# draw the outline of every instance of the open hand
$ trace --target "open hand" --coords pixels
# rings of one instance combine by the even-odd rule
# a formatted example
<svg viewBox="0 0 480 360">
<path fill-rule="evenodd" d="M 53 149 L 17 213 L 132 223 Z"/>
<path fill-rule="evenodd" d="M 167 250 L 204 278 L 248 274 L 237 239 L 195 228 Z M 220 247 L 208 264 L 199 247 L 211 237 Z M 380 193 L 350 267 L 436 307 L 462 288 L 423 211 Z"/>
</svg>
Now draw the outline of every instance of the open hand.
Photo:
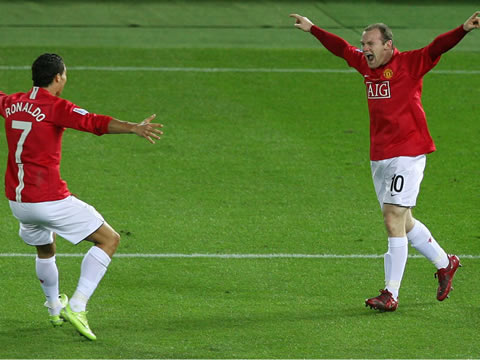
<svg viewBox="0 0 480 360">
<path fill-rule="evenodd" d="M 159 140 L 161 135 L 163 135 L 163 132 L 157 128 L 162 128 L 163 126 L 162 124 L 152 123 L 151 122 L 156 116 L 156 114 L 153 114 L 147 118 L 140 123 L 135 126 L 134 131 L 138 136 L 146 138 L 150 143 L 155 144 L 154 139 Z"/>
</svg>

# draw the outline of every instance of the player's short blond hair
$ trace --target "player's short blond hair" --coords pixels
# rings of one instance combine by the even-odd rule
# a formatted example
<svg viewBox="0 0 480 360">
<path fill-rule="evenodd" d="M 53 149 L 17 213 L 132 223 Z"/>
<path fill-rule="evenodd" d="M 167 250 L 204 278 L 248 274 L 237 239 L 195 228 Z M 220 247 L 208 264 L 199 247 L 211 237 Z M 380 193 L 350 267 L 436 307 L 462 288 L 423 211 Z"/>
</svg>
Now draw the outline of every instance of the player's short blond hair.
<svg viewBox="0 0 480 360">
<path fill-rule="evenodd" d="M 383 41 L 384 45 L 387 41 L 391 40 L 393 45 L 393 35 L 392 31 L 386 24 L 382 23 L 376 23 L 368 26 L 364 29 L 364 33 L 372 30 L 377 29 L 379 30 L 382 36 Z"/>
</svg>

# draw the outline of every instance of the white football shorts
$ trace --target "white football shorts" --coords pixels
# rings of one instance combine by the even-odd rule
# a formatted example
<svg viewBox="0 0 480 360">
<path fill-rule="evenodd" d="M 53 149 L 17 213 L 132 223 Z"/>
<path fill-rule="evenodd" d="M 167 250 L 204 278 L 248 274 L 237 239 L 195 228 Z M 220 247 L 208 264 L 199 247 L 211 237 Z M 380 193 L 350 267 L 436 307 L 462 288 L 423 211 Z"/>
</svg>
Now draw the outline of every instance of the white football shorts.
<svg viewBox="0 0 480 360">
<path fill-rule="evenodd" d="M 410 208 L 416 206 L 416 200 L 420 190 L 420 185 L 423 178 L 426 162 L 426 155 L 422 155 L 414 157 L 403 156 L 377 161 L 371 161 L 371 168 L 374 185 L 378 201 L 383 210 L 383 204 L 391 204 Z"/>
<path fill-rule="evenodd" d="M 46 245 L 53 242 L 53 232 L 69 241 L 73 244 L 77 244 L 86 238 L 103 225 L 104 220 L 100 213 L 97 212 L 95 208 L 73 196 L 70 196 L 62 200 L 36 203 L 21 203 L 13 201 L 9 202 L 13 215 L 17 218 L 20 223 L 19 236 L 28 244 L 33 246 Z"/>
</svg>

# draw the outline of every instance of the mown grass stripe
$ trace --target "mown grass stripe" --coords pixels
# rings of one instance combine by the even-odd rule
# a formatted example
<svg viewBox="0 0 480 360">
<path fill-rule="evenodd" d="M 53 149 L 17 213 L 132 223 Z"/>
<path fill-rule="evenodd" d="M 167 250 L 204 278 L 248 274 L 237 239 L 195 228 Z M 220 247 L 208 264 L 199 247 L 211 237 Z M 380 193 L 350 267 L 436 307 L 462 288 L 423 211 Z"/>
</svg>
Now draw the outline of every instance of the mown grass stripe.
<svg viewBox="0 0 480 360">
<path fill-rule="evenodd" d="M 316 259 L 358 259 L 383 258 L 384 254 L 290 254 L 286 253 L 268 254 L 219 254 L 197 253 L 188 254 L 176 253 L 159 253 L 155 254 L 141 253 L 119 253 L 114 255 L 115 258 L 209 258 L 232 259 L 263 259 L 284 258 L 298 258 L 305 259 L 309 258 Z M 37 255 L 30 253 L 0 253 L 0 257 L 33 257 Z M 86 254 L 76 253 L 57 253 L 56 256 L 61 257 L 82 257 Z M 480 259 L 480 255 L 474 255 L 465 254 L 461 255 L 457 255 L 462 259 Z M 415 254 L 416 255 L 409 255 L 409 258 L 423 258 L 423 256 Z"/>
<path fill-rule="evenodd" d="M 147 72 L 190 72 L 213 73 L 233 73 L 237 72 L 244 73 L 333 73 L 337 74 L 348 73 L 356 73 L 356 70 L 350 69 L 316 69 L 286 68 L 211 68 L 189 67 L 152 67 L 118 66 L 70 66 L 67 70 L 86 71 L 99 71 L 122 72 L 136 71 Z M 437 74 L 454 75 L 463 75 L 480 74 L 480 70 L 433 70 L 429 73 Z M 6 71 L 25 70 L 30 70 L 32 66 L 22 66 L 0 65 L 0 70 Z"/>
</svg>

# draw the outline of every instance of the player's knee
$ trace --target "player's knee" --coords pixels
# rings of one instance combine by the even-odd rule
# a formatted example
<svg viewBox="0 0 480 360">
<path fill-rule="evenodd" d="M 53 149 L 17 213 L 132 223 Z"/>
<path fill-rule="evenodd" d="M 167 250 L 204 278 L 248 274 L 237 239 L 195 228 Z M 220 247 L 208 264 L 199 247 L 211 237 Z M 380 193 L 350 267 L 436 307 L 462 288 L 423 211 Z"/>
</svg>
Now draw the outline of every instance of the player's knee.
<svg viewBox="0 0 480 360">
<path fill-rule="evenodd" d="M 54 241 L 53 243 L 45 245 L 36 246 L 38 258 L 45 259 L 50 258 L 54 256 L 56 252 L 56 245 Z"/>
<path fill-rule="evenodd" d="M 388 227 L 392 226 L 397 222 L 398 218 L 398 217 L 391 213 L 384 213 L 383 215 L 385 226 Z"/>
<path fill-rule="evenodd" d="M 396 237 L 398 233 L 401 228 L 399 225 L 394 222 L 390 222 L 385 220 L 384 222 L 386 230 L 388 234 L 388 236 L 395 237 Z"/>
<path fill-rule="evenodd" d="M 405 230 L 405 217 L 403 211 L 397 211 L 398 209 L 393 208 L 391 209 L 386 209 L 383 214 L 385 227 L 389 236 L 404 236 Z"/>
<path fill-rule="evenodd" d="M 97 231 L 87 238 L 87 240 L 93 242 L 97 246 L 104 250 L 111 258 L 119 246 L 120 240 L 120 235 L 112 228 L 107 224 L 102 225 Z"/>
<path fill-rule="evenodd" d="M 113 230 L 111 235 L 109 238 L 108 245 L 113 253 L 116 251 L 120 243 L 121 238 L 119 234 L 115 231 Z"/>
</svg>

